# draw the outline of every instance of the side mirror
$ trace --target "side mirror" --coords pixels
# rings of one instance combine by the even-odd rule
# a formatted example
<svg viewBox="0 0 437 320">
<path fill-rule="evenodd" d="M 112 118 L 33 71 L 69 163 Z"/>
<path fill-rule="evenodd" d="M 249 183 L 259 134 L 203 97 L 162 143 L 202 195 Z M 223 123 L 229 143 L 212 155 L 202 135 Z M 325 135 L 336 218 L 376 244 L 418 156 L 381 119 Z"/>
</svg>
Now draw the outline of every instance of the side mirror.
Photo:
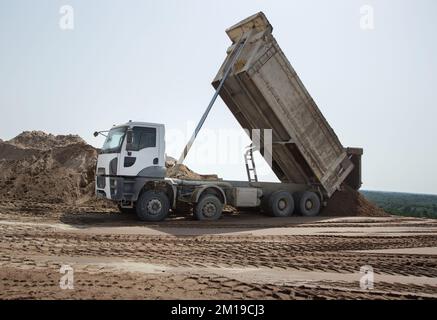
<svg viewBox="0 0 437 320">
<path fill-rule="evenodd" d="M 99 134 L 100 133 L 96 131 L 93 133 L 94 137 L 97 137 Z"/>
<path fill-rule="evenodd" d="M 133 133 L 131 129 L 128 129 L 126 135 L 126 150 L 132 150 L 133 138 Z"/>
</svg>

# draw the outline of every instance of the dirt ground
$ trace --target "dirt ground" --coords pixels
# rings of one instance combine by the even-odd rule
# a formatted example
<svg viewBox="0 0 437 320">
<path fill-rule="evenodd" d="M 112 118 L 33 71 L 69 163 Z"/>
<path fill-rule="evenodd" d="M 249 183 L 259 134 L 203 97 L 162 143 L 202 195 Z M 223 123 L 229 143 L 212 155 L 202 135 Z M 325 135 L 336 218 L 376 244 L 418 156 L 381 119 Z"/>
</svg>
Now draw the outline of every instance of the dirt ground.
<svg viewBox="0 0 437 320">
<path fill-rule="evenodd" d="M 83 206 L 54 204 L 2 199 L 0 203 L 0 299 L 430 299 L 437 299 L 437 221 L 411 218 L 389 217 L 366 217 L 272 218 L 253 213 L 227 213 L 219 222 L 209 223 L 196 221 L 189 217 L 171 217 L 168 221 L 154 224 L 141 223 L 132 215 L 123 215 L 108 206 Z M 360 280 L 363 276 L 359 269 L 364 266 L 372 266 L 374 273 L 374 289 L 361 289 Z M 73 289 L 60 289 L 61 265 L 70 265 L 73 271 Z"/>
</svg>

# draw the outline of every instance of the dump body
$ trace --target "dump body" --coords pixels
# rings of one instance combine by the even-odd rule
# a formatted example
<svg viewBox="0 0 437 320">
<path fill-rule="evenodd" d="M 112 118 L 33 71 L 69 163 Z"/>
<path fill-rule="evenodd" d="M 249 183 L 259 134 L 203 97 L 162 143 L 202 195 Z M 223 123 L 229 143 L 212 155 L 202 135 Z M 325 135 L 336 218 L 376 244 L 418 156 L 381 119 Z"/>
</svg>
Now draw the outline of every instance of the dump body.
<svg viewBox="0 0 437 320">
<path fill-rule="evenodd" d="M 280 48 L 272 34 L 273 29 L 263 13 L 259 13 L 226 30 L 233 44 L 228 50 L 228 55 L 226 59 L 213 82 L 213 86 L 217 88 L 227 66 L 232 59 L 237 47 L 243 43 L 244 47 L 222 89 L 220 95 L 241 126 L 250 132 L 254 129 L 272 129 L 272 138 L 273 144 L 270 155 L 267 150 L 260 149 L 264 157 L 271 156 L 273 170 L 281 182 L 318 185 L 325 196 L 330 197 L 340 186 L 354 169 L 354 165 L 334 132 L 307 91 L 291 65 Z M 262 135 L 260 146 L 264 145 Z"/>
</svg>

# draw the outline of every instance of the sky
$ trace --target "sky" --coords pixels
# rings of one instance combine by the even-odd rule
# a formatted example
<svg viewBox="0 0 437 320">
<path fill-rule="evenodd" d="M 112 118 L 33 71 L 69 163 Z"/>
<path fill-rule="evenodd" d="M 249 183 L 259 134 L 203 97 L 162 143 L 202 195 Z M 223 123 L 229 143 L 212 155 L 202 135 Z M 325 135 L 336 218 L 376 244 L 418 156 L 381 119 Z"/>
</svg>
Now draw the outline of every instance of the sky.
<svg viewBox="0 0 437 320">
<path fill-rule="evenodd" d="M 249 0 L 233 1 L 181 0 L 146 1 L 124 0 L 0 0 L 0 139 L 7 140 L 26 130 L 41 130 L 55 134 L 78 134 L 93 146 L 102 146 L 102 138 L 94 138 L 92 133 L 131 120 L 166 124 L 167 154 L 177 158 L 214 93 L 211 83 L 226 55 L 226 50 L 231 43 L 224 30 L 241 20 L 262 10 L 273 25 L 276 39 L 320 109 L 344 146 L 363 147 L 363 189 L 437 194 L 437 35 L 437 2 L 432 0 L 331 0 L 307 1 Z M 185 163 L 197 172 L 216 173 L 225 179 L 246 180 L 242 149 L 251 142 L 219 97 Z M 262 181 L 278 181 L 260 157 L 256 156 Z M 362 28 L 364 5 L 373 9 L 373 29 Z M 66 13 L 60 9 L 66 4 L 73 9 L 74 21 L 73 29 L 65 29 Z"/>
</svg>

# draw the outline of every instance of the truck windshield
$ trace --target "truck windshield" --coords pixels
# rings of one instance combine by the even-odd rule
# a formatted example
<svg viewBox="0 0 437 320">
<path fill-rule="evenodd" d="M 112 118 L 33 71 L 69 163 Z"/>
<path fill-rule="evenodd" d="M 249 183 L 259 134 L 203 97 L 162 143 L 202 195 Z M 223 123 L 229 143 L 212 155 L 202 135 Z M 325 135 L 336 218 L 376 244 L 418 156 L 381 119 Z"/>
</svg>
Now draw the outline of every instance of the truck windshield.
<svg viewBox="0 0 437 320">
<path fill-rule="evenodd" d="M 120 128 L 115 128 L 110 130 L 107 137 L 101 150 L 101 153 L 117 153 L 121 151 L 121 147 L 123 142 L 127 127 L 118 127 Z"/>
</svg>

